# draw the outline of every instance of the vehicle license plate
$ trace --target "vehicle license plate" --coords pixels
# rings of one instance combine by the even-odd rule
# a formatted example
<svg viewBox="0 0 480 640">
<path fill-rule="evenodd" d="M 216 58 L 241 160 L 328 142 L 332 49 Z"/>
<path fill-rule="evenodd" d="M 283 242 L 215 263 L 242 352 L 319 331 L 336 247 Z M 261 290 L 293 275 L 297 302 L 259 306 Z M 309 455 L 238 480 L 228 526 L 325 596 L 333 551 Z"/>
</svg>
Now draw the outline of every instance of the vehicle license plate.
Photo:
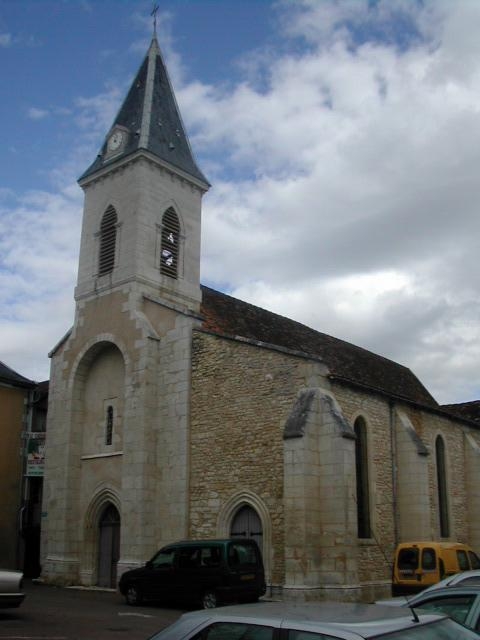
<svg viewBox="0 0 480 640">
<path fill-rule="evenodd" d="M 255 577 L 254 574 L 246 574 L 241 576 L 241 580 L 246 581 L 254 580 Z"/>
</svg>

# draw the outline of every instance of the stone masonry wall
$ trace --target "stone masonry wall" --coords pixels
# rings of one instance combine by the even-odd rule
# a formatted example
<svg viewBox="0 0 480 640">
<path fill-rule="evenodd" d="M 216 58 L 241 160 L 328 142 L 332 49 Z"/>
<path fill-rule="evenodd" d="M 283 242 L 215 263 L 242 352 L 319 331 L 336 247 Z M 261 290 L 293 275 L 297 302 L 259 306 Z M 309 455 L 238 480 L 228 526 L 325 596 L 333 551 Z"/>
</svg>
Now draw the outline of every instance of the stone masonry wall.
<svg viewBox="0 0 480 640">
<path fill-rule="evenodd" d="M 359 415 L 365 418 L 367 426 L 371 515 L 373 532 L 372 539 L 359 540 L 359 563 L 360 581 L 365 584 L 379 585 L 390 581 L 393 552 L 397 542 L 416 538 L 440 540 L 435 451 L 435 440 L 438 435 L 444 437 L 446 452 L 448 502 L 450 521 L 450 539 L 472 543 L 469 539 L 468 500 L 467 494 L 465 433 L 471 429 L 454 419 L 400 403 L 389 403 L 388 399 L 340 384 L 333 384 L 332 388 L 345 416 L 352 425 Z M 409 437 L 399 417 L 401 412 L 413 427 L 416 441 Z M 397 484 L 394 496 L 394 480 Z M 426 486 L 417 486 L 424 481 Z M 396 442 L 392 443 L 392 432 Z M 405 485 L 411 483 L 410 489 Z"/>
<path fill-rule="evenodd" d="M 381 397 L 342 385 L 334 385 L 332 389 L 345 417 L 353 427 L 356 417 L 363 416 L 367 426 L 367 446 L 369 458 L 369 479 L 372 528 L 374 532 L 372 538 L 358 540 L 359 547 L 358 552 L 359 579 L 362 584 L 390 584 L 391 572 L 390 560 L 394 549 L 394 524 L 392 502 L 391 434 L 388 402 Z"/>
<path fill-rule="evenodd" d="M 428 468 L 430 492 L 430 531 L 426 532 L 427 539 L 440 540 L 440 533 L 436 469 L 435 443 L 437 436 L 441 435 L 444 439 L 446 456 L 448 505 L 450 528 L 450 540 L 464 542 L 468 542 L 468 532 L 467 511 L 468 507 L 465 472 L 466 463 L 464 435 L 465 427 L 455 421 L 439 415 L 417 413 L 411 417 L 418 434 L 429 451 L 428 462 Z"/>
<path fill-rule="evenodd" d="M 271 567 L 271 580 L 273 584 L 284 584 L 283 447 L 283 429 L 298 389 L 307 385 L 311 366 L 302 358 L 199 332 L 194 332 L 192 362 L 192 386 L 190 452 L 190 536 L 196 538 L 217 536 L 221 533 L 218 529 L 219 515 L 222 506 L 241 491 L 247 491 L 259 498 L 267 508 L 271 521 L 271 546 L 266 564 Z"/>
</svg>

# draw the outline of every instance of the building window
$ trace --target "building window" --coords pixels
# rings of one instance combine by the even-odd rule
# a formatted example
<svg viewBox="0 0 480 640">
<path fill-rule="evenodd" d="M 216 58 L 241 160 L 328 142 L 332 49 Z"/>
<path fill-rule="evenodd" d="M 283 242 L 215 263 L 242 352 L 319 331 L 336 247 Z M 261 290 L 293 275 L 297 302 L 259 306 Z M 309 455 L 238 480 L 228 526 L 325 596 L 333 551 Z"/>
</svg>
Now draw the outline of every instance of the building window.
<svg viewBox="0 0 480 640">
<path fill-rule="evenodd" d="M 106 417 L 105 434 L 105 445 L 112 445 L 113 429 L 113 419 L 114 413 L 112 404 L 107 407 Z"/>
<path fill-rule="evenodd" d="M 180 239 L 180 226 L 178 217 L 173 208 L 169 208 L 165 213 L 162 220 L 161 243 L 160 270 L 162 274 L 169 276 L 173 278 L 178 278 L 179 241 Z"/>
<path fill-rule="evenodd" d="M 103 215 L 100 227 L 99 267 L 98 271 L 99 277 L 113 271 L 115 259 L 117 216 L 115 209 L 111 206 L 109 206 Z"/>
<path fill-rule="evenodd" d="M 354 431 L 356 436 L 355 447 L 356 483 L 357 513 L 358 538 L 371 538 L 369 483 L 368 472 L 367 430 L 365 421 L 362 417 L 358 417 L 354 424 Z"/>
<path fill-rule="evenodd" d="M 445 448 L 445 444 L 442 436 L 437 436 L 435 444 L 437 475 L 437 481 L 438 497 L 439 513 L 440 535 L 442 537 L 449 537 L 450 533 L 449 526 L 448 501 L 447 490 L 446 463 Z"/>
</svg>

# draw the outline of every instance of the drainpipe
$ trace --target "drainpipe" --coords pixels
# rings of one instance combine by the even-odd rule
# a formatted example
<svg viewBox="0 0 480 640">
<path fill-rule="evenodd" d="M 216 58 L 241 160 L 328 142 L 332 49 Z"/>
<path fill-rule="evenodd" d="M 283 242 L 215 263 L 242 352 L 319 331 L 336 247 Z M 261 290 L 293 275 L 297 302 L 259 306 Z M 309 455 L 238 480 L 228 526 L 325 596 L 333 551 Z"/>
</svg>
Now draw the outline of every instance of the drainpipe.
<svg viewBox="0 0 480 640">
<path fill-rule="evenodd" d="M 24 399 L 24 410 L 22 420 L 22 427 L 21 450 L 22 465 L 20 484 L 20 502 L 18 511 L 17 532 L 16 565 L 16 569 L 23 572 L 24 568 L 25 554 L 25 542 L 23 529 L 26 507 L 28 500 L 27 456 L 28 440 L 28 435 L 31 431 L 32 426 L 32 412 L 34 393 L 33 389 L 28 389 L 27 393 Z"/>
<path fill-rule="evenodd" d="M 389 406 L 390 437 L 391 439 L 391 457 L 392 479 L 392 503 L 393 515 L 394 537 L 394 547 L 397 547 L 399 535 L 399 516 L 397 508 L 398 496 L 397 497 L 398 489 L 398 467 L 396 441 L 395 414 L 395 402 L 390 399 Z"/>
</svg>

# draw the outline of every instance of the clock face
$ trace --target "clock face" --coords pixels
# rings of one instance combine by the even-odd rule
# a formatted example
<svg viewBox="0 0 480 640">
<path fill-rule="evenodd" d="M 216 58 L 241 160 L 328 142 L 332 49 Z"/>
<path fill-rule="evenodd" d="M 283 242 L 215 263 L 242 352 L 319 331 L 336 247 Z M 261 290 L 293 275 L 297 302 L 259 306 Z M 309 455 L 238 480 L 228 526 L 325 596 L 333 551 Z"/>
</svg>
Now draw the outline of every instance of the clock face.
<svg viewBox="0 0 480 640">
<path fill-rule="evenodd" d="M 123 141 L 123 133 L 120 131 L 115 131 L 110 137 L 108 141 L 108 150 L 113 151 L 117 150 L 121 145 Z"/>
</svg>

